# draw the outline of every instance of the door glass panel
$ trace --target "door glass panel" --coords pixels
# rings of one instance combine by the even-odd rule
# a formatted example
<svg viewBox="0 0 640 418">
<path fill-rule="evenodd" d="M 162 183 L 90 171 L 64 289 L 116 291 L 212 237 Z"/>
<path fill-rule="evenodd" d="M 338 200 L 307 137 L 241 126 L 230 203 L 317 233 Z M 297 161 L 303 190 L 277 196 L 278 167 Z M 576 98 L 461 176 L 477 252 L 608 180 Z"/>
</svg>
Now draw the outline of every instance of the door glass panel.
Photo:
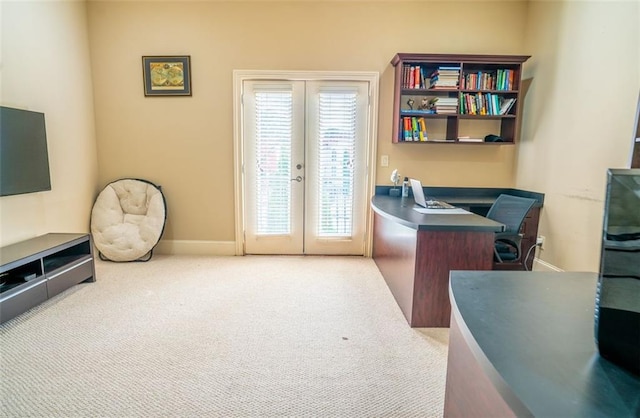
<svg viewBox="0 0 640 418">
<path fill-rule="evenodd" d="M 329 91 L 319 93 L 318 138 L 317 144 L 318 168 L 318 174 L 316 178 L 318 182 L 318 219 L 316 232 L 318 237 L 348 237 L 352 236 L 354 191 L 354 165 L 356 138 L 356 92 L 335 92 Z"/>
<path fill-rule="evenodd" d="M 255 117 L 256 135 L 256 180 L 255 185 L 256 207 L 256 235 L 270 235 L 289 234 L 291 230 L 291 189 L 292 117 L 292 91 L 264 91 L 255 93 L 256 109 Z"/>
</svg>

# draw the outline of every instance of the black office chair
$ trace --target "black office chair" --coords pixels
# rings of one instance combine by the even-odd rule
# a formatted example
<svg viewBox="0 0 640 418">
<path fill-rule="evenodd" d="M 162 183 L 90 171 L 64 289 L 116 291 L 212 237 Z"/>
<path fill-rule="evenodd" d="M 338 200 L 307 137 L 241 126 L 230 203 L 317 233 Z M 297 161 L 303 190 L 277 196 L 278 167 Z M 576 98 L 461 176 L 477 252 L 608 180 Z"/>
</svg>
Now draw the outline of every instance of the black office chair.
<svg viewBox="0 0 640 418">
<path fill-rule="evenodd" d="M 487 213 L 486 217 L 501 223 L 505 225 L 505 231 L 495 234 L 494 255 L 495 261 L 499 263 L 520 261 L 522 253 L 521 244 L 523 235 L 519 232 L 527 214 L 536 201 L 535 199 L 526 198 L 505 194 L 501 194 L 496 200 Z"/>
</svg>

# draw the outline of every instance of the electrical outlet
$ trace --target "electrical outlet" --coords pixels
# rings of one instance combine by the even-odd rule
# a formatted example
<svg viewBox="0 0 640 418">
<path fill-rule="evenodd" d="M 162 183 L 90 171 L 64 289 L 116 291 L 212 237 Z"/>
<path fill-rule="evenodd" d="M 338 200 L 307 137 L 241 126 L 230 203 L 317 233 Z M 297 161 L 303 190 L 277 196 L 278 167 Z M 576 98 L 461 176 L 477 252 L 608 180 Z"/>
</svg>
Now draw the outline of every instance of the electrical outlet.
<svg viewBox="0 0 640 418">
<path fill-rule="evenodd" d="M 540 247 L 541 250 L 544 250 L 545 237 L 540 235 L 541 236 L 538 236 L 536 241 L 536 245 Z"/>
<path fill-rule="evenodd" d="M 384 167 L 388 167 L 389 165 L 389 156 L 387 155 L 382 155 L 381 158 L 381 166 Z"/>
</svg>

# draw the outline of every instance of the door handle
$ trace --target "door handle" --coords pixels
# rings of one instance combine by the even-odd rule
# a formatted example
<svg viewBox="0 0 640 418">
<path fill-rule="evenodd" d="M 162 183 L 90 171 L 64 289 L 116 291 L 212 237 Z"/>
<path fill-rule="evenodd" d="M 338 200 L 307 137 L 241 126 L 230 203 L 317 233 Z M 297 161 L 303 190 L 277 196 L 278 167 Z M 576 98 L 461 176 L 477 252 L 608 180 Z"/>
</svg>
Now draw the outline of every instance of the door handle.
<svg viewBox="0 0 640 418">
<path fill-rule="evenodd" d="M 291 179 L 291 181 L 295 181 L 300 182 L 304 179 L 300 176 L 296 176 L 298 177 Z"/>
</svg>

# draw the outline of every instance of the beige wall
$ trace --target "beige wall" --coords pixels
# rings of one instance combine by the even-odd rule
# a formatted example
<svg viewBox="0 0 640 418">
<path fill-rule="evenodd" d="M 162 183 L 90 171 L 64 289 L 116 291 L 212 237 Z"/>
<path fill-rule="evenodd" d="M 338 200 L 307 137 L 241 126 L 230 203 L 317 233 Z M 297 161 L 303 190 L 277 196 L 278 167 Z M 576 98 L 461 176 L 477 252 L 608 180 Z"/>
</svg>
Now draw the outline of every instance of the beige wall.
<svg viewBox="0 0 640 418">
<path fill-rule="evenodd" d="M 371 2 L 97 2 L 2 2 L 2 43 L 1 104 L 46 112 L 53 188 L 50 192 L 0 198 L 0 244 L 5 244 L 50 231 L 87 231 L 93 197 L 108 181 L 127 176 L 144 177 L 163 186 L 169 203 L 169 219 L 165 239 L 203 242 L 234 241 L 232 105 L 232 69 L 337 70 L 377 71 L 381 72 L 378 155 L 390 155 L 390 167 L 377 170 L 377 184 L 386 184 L 392 168 L 435 185 L 488 186 L 514 186 L 546 193 L 540 232 L 547 237 L 541 260 L 566 270 L 593 270 L 597 269 L 606 168 L 627 166 L 639 83 L 638 2 Z M 521 142 L 516 146 L 489 147 L 406 144 L 391 145 L 392 70 L 388 62 L 396 52 L 496 53 L 533 55 L 526 65 L 527 76 L 534 77 L 526 98 Z M 141 55 L 189 54 L 193 61 L 193 98 L 144 98 L 142 88 Z M 94 88 L 99 173 L 97 167 L 93 120 L 92 79 Z M 501 22 L 478 30 L 478 21 Z"/>
<path fill-rule="evenodd" d="M 0 198 L 0 245 L 5 245 L 49 232 L 88 232 L 90 212 L 97 186 L 97 164 L 86 11 L 86 4 L 79 2 L 4 2 L 0 3 L 2 45 L 0 71 L 0 105 L 45 112 L 52 191 Z"/>
<path fill-rule="evenodd" d="M 573 1 L 553 2 L 534 1 L 529 4 L 526 39 L 526 49 L 532 56 L 526 67 L 527 76 L 534 77 L 525 102 L 525 115 L 517 165 L 517 186 L 546 193 L 539 233 L 545 236 L 545 249 L 538 254 L 543 261 L 564 270 L 597 271 L 599 267 L 601 230 L 607 167 L 624 168 L 629 164 L 638 94 L 640 90 L 640 10 L 637 2 L 577 2 Z"/>
<path fill-rule="evenodd" d="M 444 2 L 422 1 L 398 2 L 107 2 L 97 1 L 88 3 L 92 70 L 94 83 L 99 163 L 99 186 L 121 177 L 141 177 L 162 185 L 168 202 L 168 219 L 164 241 L 226 242 L 234 240 L 232 73 L 233 69 L 377 71 L 381 73 L 378 154 L 390 155 L 390 167 L 377 169 L 377 184 L 387 184 L 391 170 L 396 167 L 403 174 L 422 178 L 431 185 L 508 186 L 513 184 L 512 174 L 515 146 L 493 147 L 399 144 L 391 145 L 392 68 L 389 63 L 396 52 L 484 53 L 523 54 L 526 2 Z M 164 55 L 191 55 L 193 88 L 193 97 L 143 97 L 141 56 Z"/>
</svg>

